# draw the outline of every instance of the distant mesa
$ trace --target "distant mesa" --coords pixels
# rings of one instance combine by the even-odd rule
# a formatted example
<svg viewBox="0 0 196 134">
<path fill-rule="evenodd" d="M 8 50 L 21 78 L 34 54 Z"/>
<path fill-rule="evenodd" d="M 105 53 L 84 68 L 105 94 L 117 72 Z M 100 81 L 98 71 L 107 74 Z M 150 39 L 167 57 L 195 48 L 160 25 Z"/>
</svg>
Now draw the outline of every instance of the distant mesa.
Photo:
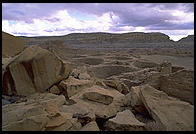
<svg viewBox="0 0 196 134">
<path fill-rule="evenodd" d="M 72 33 L 67 35 L 59 36 L 45 36 L 29 37 L 19 36 L 23 39 L 26 40 L 28 45 L 41 44 L 42 41 L 45 41 L 60 40 L 67 43 L 65 44 L 76 45 L 80 44 L 79 45 L 83 44 L 83 48 L 85 44 L 86 46 L 91 45 L 92 47 L 92 44 L 97 45 L 95 46 L 100 45 L 99 47 L 110 46 L 122 46 L 122 44 L 129 46 L 133 44 L 142 43 L 148 43 L 152 44 L 163 43 L 172 43 L 175 41 L 169 39 L 171 38 L 167 35 L 162 33 L 157 32 L 149 33 L 139 32 L 119 33 L 108 33 L 100 32 L 97 32 L 93 33 Z"/>
<path fill-rule="evenodd" d="M 7 33 L 3 32 L 2 33 L 2 57 L 5 58 L 12 57 L 16 55 L 22 51 L 24 50 L 25 44 L 26 44 L 24 40 L 20 39 L 20 37 L 16 37 Z"/>
</svg>

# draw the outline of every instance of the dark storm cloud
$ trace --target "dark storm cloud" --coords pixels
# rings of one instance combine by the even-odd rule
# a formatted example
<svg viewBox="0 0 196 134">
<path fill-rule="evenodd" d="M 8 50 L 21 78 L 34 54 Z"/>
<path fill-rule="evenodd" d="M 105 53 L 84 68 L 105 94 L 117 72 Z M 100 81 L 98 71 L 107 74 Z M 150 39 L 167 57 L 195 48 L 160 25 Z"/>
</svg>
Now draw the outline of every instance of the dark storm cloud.
<svg viewBox="0 0 196 134">
<path fill-rule="evenodd" d="M 179 17 L 174 16 L 170 13 L 174 10 L 180 10 L 189 13 L 194 12 L 194 3 L 103 3 L 99 4 L 93 3 L 66 3 L 38 4 L 30 4 L 32 3 L 24 4 L 20 4 L 16 3 L 12 4 L 9 4 L 3 4 L 2 9 L 2 18 L 6 20 L 22 20 L 28 22 L 32 22 L 32 18 L 46 18 L 52 14 L 53 14 L 60 10 L 66 9 L 70 13 L 74 11 L 78 11 L 94 15 L 100 16 L 104 13 L 111 12 L 118 16 L 119 18 L 118 23 L 120 24 L 114 23 L 114 29 L 121 30 L 120 26 L 147 27 L 150 29 L 171 29 L 175 30 L 180 28 L 189 29 L 193 28 L 193 23 L 177 24 L 172 24 L 171 22 L 167 22 L 164 20 L 170 20 L 170 21 L 179 19 Z M 57 20 L 48 20 L 51 21 L 59 21 Z M 166 12 L 161 12 L 165 10 Z"/>
</svg>

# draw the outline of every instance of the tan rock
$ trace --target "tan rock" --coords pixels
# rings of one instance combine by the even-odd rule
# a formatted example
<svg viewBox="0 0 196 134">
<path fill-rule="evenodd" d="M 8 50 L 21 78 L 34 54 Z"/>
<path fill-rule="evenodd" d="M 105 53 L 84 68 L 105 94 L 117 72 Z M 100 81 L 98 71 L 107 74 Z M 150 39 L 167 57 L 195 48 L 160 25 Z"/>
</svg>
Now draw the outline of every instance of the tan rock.
<svg viewBox="0 0 196 134">
<path fill-rule="evenodd" d="M 99 79 L 95 79 L 94 82 L 94 84 L 101 87 L 106 88 L 106 86 L 104 82 L 102 81 L 104 80 Z"/>
<path fill-rule="evenodd" d="M 130 110 L 126 110 L 122 112 L 118 112 L 115 118 L 110 119 L 106 122 L 104 126 L 107 129 L 105 130 L 116 131 L 141 131 L 146 129 L 144 128 L 145 124 L 137 120 L 134 115 Z"/>
<path fill-rule="evenodd" d="M 148 85 L 144 85 L 146 86 L 143 86 L 139 93 L 140 97 L 142 101 L 149 113 L 156 122 L 158 124 L 159 124 L 161 130 L 170 131 L 193 131 L 194 129 L 194 106 L 182 101 L 180 101 L 172 97 L 170 97 L 165 93 L 162 91 L 157 90 L 154 88 Z"/>
<path fill-rule="evenodd" d="M 121 93 L 126 94 L 129 92 L 129 88 L 123 83 L 116 80 L 104 80 L 104 82 L 103 80 L 104 84 L 117 90 Z"/>
<path fill-rule="evenodd" d="M 169 74 L 171 75 L 165 76 L 161 76 L 160 81 L 160 90 L 161 90 L 165 92 L 169 95 L 173 97 L 179 98 L 180 99 L 184 101 L 186 101 L 192 104 L 194 104 L 194 71 L 191 71 L 183 69 L 176 72 Z"/>
<path fill-rule="evenodd" d="M 70 114 L 61 112 L 59 111 L 59 107 L 63 106 L 62 102 L 58 102 L 57 100 L 62 100 L 61 98 L 65 96 L 58 96 L 53 94 L 47 93 L 43 94 L 35 94 L 29 97 L 28 98 L 27 102 L 20 103 L 14 104 L 6 105 L 2 107 L 2 129 L 5 131 L 40 131 L 47 130 L 64 131 L 69 129 L 73 127 L 72 120 L 72 114 L 70 117 Z"/>
<path fill-rule="evenodd" d="M 63 90 L 66 90 L 68 97 L 70 97 L 76 94 L 85 88 L 91 87 L 93 84 L 94 83 L 90 80 L 82 80 L 74 79 L 76 78 L 70 76 L 67 80 L 65 80 L 61 81 L 59 85 L 62 86 Z"/>
<path fill-rule="evenodd" d="M 50 52 L 37 46 L 31 46 L 27 48 L 21 53 L 15 57 L 13 59 L 6 67 L 6 69 L 3 75 L 3 93 L 9 95 L 17 94 L 20 95 L 26 95 L 24 96 L 30 95 L 36 92 L 44 92 L 51 86 L 55 83 L 59 82 L 59 81 L 68 77 L 70 70 L 70 69 L 69 65 L 64 63 L 53 54 Z"/>
<path fill-rule="evenodd" d="M 125 94 L 124 101 L 125 105 L 128 106 L 132 107 L 134 110 L 142 114 L 144 114 L 146 110 L 145 106 L 143 104 L 139 95 L 139 94 L 141 87 L 142 86 L 136 86 L 131 88 L 129 93 L 126 95 Z"/>
<path fill-rule="evenodd" d="M 52 86 L 49 90 L 49 92 L 57 95 L 60 94 L 60 91 L 56 85 Z"/>
<path fill-rule="evenodd" d="M 136 87 L 132 87 L 130 91 L 130 93 L 129 93 L 125 96 L 126 100 L 124 101 L 127 101 L 127 104 L 132 106 L 133 107 L 139 105 L 143 104 L 142 103 L 139 96 L 139 92 L 141 87 L 139 86 L 134 86 Z"/>
<path fill-rule="evenodd" d="M 102 103 L 108 105 L 112 103 L 113 99 L 113 97 L 106 94 L 104 94 L 97 92 L 87 92 L 83 94 L 83 98 L 85 99 L 89 99 L 88 100 L 97 102 Z"/>
<path fill-rule="evenodd" d="M 82 127 L 81 123 L 77 121 L 79 120 L 77 118 L 73 118 L 71 119 L 72 127 L 65 131 L 79 131 Z"/>
<path fill-rule="evenodd" d="M 2 33 L 2 56 L 3 58 L 12 57 L 23 51 L 26 43 L 24 40 L 20 39 L 20 37 L 16 37 L 7 33 L 3 32 Z"/>
<path fill-rule="evenodd" d="M 161 88 L 160 87 L 160 83 L 162 83 L 160 81 L 161 73 L 156 71 L 151 71 L 147 77 L 144 81 L 144 84 L 148 84 L 153 87 L 157 89 Z"/>
<path fill-rule="evenodd" d="M 97 123 L 94 121 L 93 121 L 89 123 L 83 127 L 81 127 L 83 128 L 79 130 L 81 131 L 100 131 L 98 125 L 97 127 Z"/>
<path fill-rule="evenodd" d="M 91 79 L 89 73 L 88 75 L 86 66 L 83 66 L 72 70 L 71 75 L 72 76 L 77 79 L 84 80 L 90 80 Z"/>
<path fill-rule="evenodd" d="M 95 85 L 89 88 L 86 88 L 84 89 L 80 92 L 71 97 L 70 99 L 72 99 L 77 103 L 73 105 L 70 106 L 75 106 L 90 109 L 97 117 L 104 118 L 106 118 L 105 119 L 109 117 L 114 116 L 117 112 L 121 110 L 121 106 L 122 102 L 119 102 L 118 99 L 122 97 L 125 96 L 116 90 L 114 89 L 104 89 L 103 87 L 95 86 Z M 113 97 L 113 102 L 111 103 L 112 104 L 106 105 L 102 103 L 97 102 L 86 99 L 83 99 L 83 94 L 84 94 L 88 92 L 97 92 L 103 94 L 109 95 L 109 96 Z"/>
<path fill-rule="evenodd" d="M 90 80 L 91 79 L 90 75 L 86 72 L 84 73 L 80 73 L 78 77 L 80 80 Z"/>
<path fill-rule="evenodd" d="M 72 114 L 73 117 L 78 119 L 78 123 L 79 122 L 83 125 L 84 125 L 90 122 L 95 120 L 95 115 L 94 111 L 81 102 L 78 103 L 80 104 L 77 103 L 69 106 L 65 105 L 62 106 L 59 110 L 62 112 Z"/>
</svg>

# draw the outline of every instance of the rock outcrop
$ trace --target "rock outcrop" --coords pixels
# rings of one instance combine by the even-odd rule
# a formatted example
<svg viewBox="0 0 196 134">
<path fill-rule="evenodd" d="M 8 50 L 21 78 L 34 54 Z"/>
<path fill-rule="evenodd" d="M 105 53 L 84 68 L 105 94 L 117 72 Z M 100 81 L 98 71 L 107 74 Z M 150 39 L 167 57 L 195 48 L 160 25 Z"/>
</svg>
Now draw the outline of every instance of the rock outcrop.
<svg viewBox="0 0 196 134">
<path fill-rule="evenodd" d="M 114 131 L 140 131 L 145 130 L 145 124 L 137 120 L 134 115 L 130 110 L 126 110 L 122 112 L 118 112 L 115 118 L 110 119 L 106 122 L 104 126 L 107 129 L 105 130 Z"/>
<path fill-rule="evenodd" d="M 2 33 L 2 57 L 5 58 L 12 57 L 23 51 L 26 44 L 26 42 L 18 37 L 16 37 L 7 33 L 3 32 Z"/>
<path fill-rule="evenodd" d="M 107 84 L 107 86 L 115 89 L 121 93 L 124 94 L 128 94 L 129 92 L 129 88 L 123 83 L 116 80 L 105 80 L 103 81 L 106 86 Z"/>
<path fill-rule="evenodd" d="M 104 119 L 106 119 L 113 116 L 119 111 L 121 110 L 120 106 L 124 104 L 118 102 L 119 98 L 123 97 L 124 95 L 117 91 L 118 90 L 112 89 L 105 89 L 102 87 L 96 86 L 94 85 L 93 87 L 87 88 L 83 90 L 77 94 L 71 97 L 70 99 L 72 99 L 77 103 L 73 105 L 77 105 L 79 107 L 87 107 L 87 109 L 90 109 L 94 111 L 96 117 Z M 93 92 L 96 94 L 102 94 L 99 96 L 90 96 L 91 99 L 84 99 L 83 95 L 88 94 L 91 92 Z M 100 100 L 104 97 L 102 96 L 106 96 L 112 98 L 114 98 L 113 99 L 112 103 L 108 104 L 111 100 L 108 101 Z M 107 104 L 103 104 L 106 103 L 107 101 Z"/>
<path fill-rule="evenodd" d="M 194 104 L 194 71 L 190 71 L 190 70 L 183 69 L 176 72 L 172 73 L 169 75 L 165 75 L 161 76 L 160 81 L 160 90 L 164 91 L 165 92 L 169 95 L 180 99 L 184 101 L 186 101 L 192 104 Z"/>
<path fill-rule="evenodd" d="M 75 77 L 69 76 L 69 78 L 65 80 L 63 80 L 58 84 L 60 85 L 57 85 L 62 87 L 62 91 L 63 89 L 66 93 L 68 97 L 70 97 L 78 93 L 84 89 L 85 88 L 91 87 L 93 84 L 94 83 L 90 80 L 80 80 L 73 78 Z"/>
<path fill-rule="evenodd" d="M 149 113 L 156 122 L 160 127 L 160 130 L 169 131 L 193 131 L 194 129 L 194 106 L 189 104 L 189 103 L 178 100 L 172 97 L 170 97 L 165 93 L 162 91 L 157 90 L 150 86 L 146 85 L 144 86 L 143 86 L 139 93 L 139 95 L 143 104 L 144 104 Z"/>
<path fill-rule="evenodd" d="M 93 101 L 100 103 L 102 103 L 108 105 L 112 103 L 113 99 L 113 97 L 108 95 L 97 92 L 88 92 L 83 94 L 83 98 L 88 100 Z"/>
<path fill-rule="evenodd" d="M 80 129 L 80 131 L 100 131 L 99 127 L 98 127 L 96 122 L 94 121 L 93 121 L 89 123 Z"/>
<path fill-rule="evenodd" d="M 48 93 L 44 93 L 46 94 L 35 94 L 29 97 L 27 101 L 28 102 L 18 103 L 19 104 L 6 105 L 2 107 L 3 116 L 2 121 L 2 130 L 5 131 L 65 131 L 70 129 L 74 126 L 73 124 L 74 120 L 70 114 L 67 114 L 59 111 L 59 106 L 60 108 L 63 104 L 65 100 L 64 96 L 58 96 Z"/>
<path fill-rule="evenodd" d="M 127 52 L 115 52 L 107 53 L 82 50 L 64 47 L 64 37 L 52 37 L 49 39 L 46 37 L 41 37 L 36 40 L 43 43 L 42 38 L 45 42 L 41 48 L 38 46 L 30 46 L 14 57 L 3 58 L 2 67 L 3 96 L 2 97 L 2 127 L 3 131 L 80 131 L 158 131 L 162 130 L 171 131 L 194 131 L 194 107 L 193 103 L 194 97 L 194 71 L 185 70 L 183 67 L 173 66 L 168 61 L 161 64 L 154 63 L 147 60 L 141 59 L 141 57 L 132 55 L 131 51 Z M 166 35 L 158 33 L 134 33 L 118 34 L 95 33 L 91 34 L 72 34 L 78 38 L 71 39 L 72 35 L 67 35 L 68 43 L 72 41 L 76 43 L 81 42 L 80 47 L 86 46 L 85 42 L 91 42 L 91 47 L 93 47 L 92 42 L 94 42 L 98 45 L 103 44 L 105 48 L 109 47 L 113 47 L 113 43 L 123 43 L 122 47 L 135 43 L 147 42 L 146 44 L 152 46 L 155 41 L 157 45 L 163 41 L 170 41 Z M 61 38 L 60 42 L 55 39 Z M 87 41 L 86 37 L 92 39 Z"/>
<path fill-rule="evenodd" d="M 3 76 L 3 94 L 8 95 L 24 95 L 26 96 L 36 92 L 44 92 L 51 86 L 63 79 L 66 79 L 70 73 L 70 69 L 69 64 L 65 63 L 59 59 L 52 53 L 48 51 L 37 46 L 32 46 L 27 48 L 23 51 L 23 52 L 13 58 L 10 62 L 3 66 L 4 71 Z"/>
</svg>

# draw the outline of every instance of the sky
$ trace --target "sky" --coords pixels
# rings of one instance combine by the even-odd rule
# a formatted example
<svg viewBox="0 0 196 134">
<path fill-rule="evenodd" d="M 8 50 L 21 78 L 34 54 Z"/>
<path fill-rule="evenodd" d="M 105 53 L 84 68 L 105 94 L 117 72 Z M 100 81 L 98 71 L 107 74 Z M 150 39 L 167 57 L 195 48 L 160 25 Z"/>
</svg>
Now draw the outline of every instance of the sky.
<svg viewBox="0 0 196 134">
<path fill-rule="evenodd" d="M 16 36 L 26 36 L 30 37 L 35 36 L 54 36 L 65 35 L 71 33 L 81 33 L 102 32 L 115 33 L 138 32 L 160 32 L 169 35 L 170 39 L 176 41 L 186 36 L 194 34 L 194 3 L 2 3 L 2 31 L 9 33 Z"/>
</svg>

